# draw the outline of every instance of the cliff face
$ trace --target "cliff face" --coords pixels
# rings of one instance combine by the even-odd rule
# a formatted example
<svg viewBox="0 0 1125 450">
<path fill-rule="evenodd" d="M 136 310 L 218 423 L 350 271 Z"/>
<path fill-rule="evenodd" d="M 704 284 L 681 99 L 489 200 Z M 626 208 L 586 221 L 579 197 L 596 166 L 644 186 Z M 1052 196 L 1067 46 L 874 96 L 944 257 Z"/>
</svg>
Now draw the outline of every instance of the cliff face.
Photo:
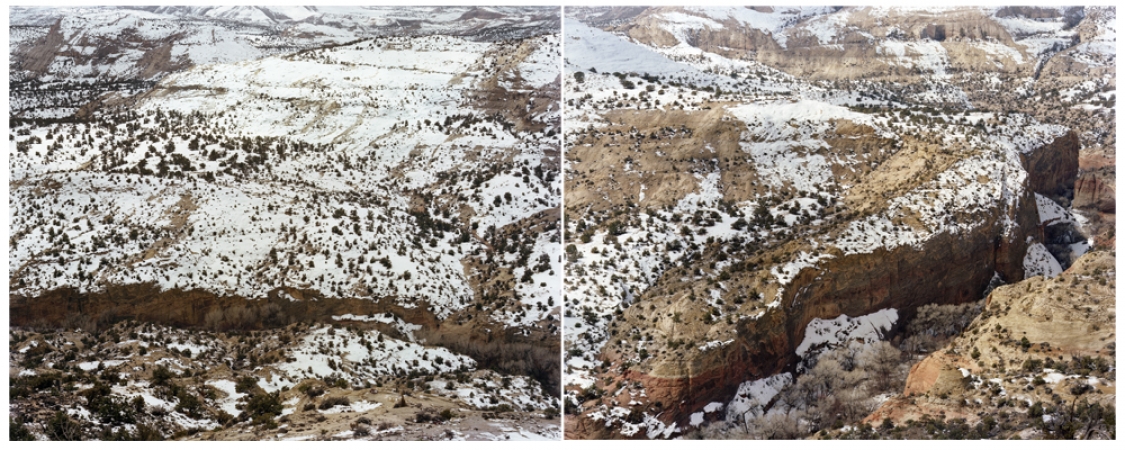
<svg viewBox="0 0 1125 450">
<path fill-rule="evenodd" d="M 1079 176 L 1075 182 L 1073 206 L 1079 208 L 1092 208 L 1105 213 L 1115 214 L 1115 171 L 1111 168 L 1086 172 Z"/>
<path fill-rule="evenodd" d="M 681 29 L 688 46 L 731 58 L 750 58 L 803 78 L 830 80 L 856 79 L 917 80 L 921 73 L 910 65 L 903 65 L 881 44 L 889 40 L 913 44 L 931 41 L 942 48 L 950 66 L 959 71 L 980 71 L 1030 75 L 1034 68 L 1031 59 L 1017 55 L 997 56 L 965 42 L 985 40 L 1011 47 L 1015 45 L 1012 34 L 986 12 L 976 8 L 963 8 L 934 13 L 914 10 L 906 12 L 854 8 L 837 24 L 839 28 L 829 39 L 819 34 L 826 22 L 820 18 L 807 19 L 775 34 L 771 34 L 732 18 L 710 17 L 711 25 Z M 678 39 L 660 26 L 668 13 L 692 15 L 692 9 L 674 8 L 654 8 L 627 24 L 608 28 L 628 36 L 637 42 L 654 47 L 672 47 L 679 43 Z"/>
<path fill-rule="evenodd" d="M 1080 143 L 1077 135 L 1072 131 L 1054 140 L 1045 147 L 1022 156 L 1021 161 L 1029 174 L 1029 187 L 1032 191 L 1048 195 L 1061 194 L 1068 190 L 1076 188 L 1075 182 L 1079 167 L 1079 153 Z"/>
<path fill-rule="evenodd" d="M 1076 208 L 1093 209 L 1102 213 L 1115 214 L 1115 185 L 1116 157 L 1111 153 L 1103 151 L 1099 148 L 1095 148 L 1079 157 L 1079 174 L 1075 183 L 1074 194 L 1072 206 Z"/>
<path fill-rule="evenodd" d="M 1034 201 L 1028 193 L 1016 218 L 1022 230 L 1005 239 L 999 225 L 989 226 L 967 236 L 942 235 L 926 244 L 922 250 L 907 248 L 843 257 L 826 264 L 822 270 L 803 270 L 787 290 L 781 307 L 773 309 L 760 319 L 739 323 L 736 342 L 713 355 L 705 354 L 697 359 L 683 362 L 680 370 L 689 376 L 678 378 L 668 378 L 630 372 L 625 378 L 644 383 L 651 404 L 658 402 L 668 406 L 662 416 L 684 426 L 691 415 L 713 401 L 725 401 L 733 395 L 742 381 L 764 377 L 794 368 L 799 359 L 795 351 L 804 338 L 806 327 L 814 318 L 831 319 L 844 314 L 853 317 L 866 315 L 888 307 L 899 310 L 900 323 L 906 323 L 918 307 L 927 304 L 956 304 L 978 300 L 995 271 L 1007 280 L 1023 278 L 1021 261 L 1026 250 L 1026 237 L 1037 235 Z"/>
<path fill-rule="evenodd" d="M 769 309 L 761 318 L 737 322 L 734 342 L 709 351 L 690 353 L 688 358 L 660 361 L 650 370 L 626 370 L 609 383 L 641 383 L 647 396 L 612 398 L 619 404 L 632 404 L 666 424 L 686 428 L 693 414 L 713 402 L 728 402 L 743 381 L 758 379 L 793 369 L 800 360 L 795 351 L 805 337 L 806 326 L 814 319 L 832 319 L 844 314 L 854 318 L 891 307 L 898 311 L 900 324 L 908 323 L 918 307 L 928 304 L 958 304 L 978 300 L 996 272 L 1009 283 L 1024 279 L 1023 259 L 1030 242 L 1043 242 L 1034 192 L 1052 192 L 1073 187 L 1077 161 L 1078 141 L 1071 132 L 1026 154 L 1022 160 L 1025 170 L 1031 171 L 1022 194 L 1011 209 L 994 208 L 981 227 L 962 235 L 940 234 L 918 247 L 905 246 L 863 254 L 837 255 L 814 268 L 800 271 L 783 293 L 779 307 Z M 621 437 L 615 430 L 591 419 L 587 414 L 567 418 L 567 438 L 608 438 Z M 597 407 L 605 398 L 583 403 L 585 409 Z M 1015 225 L 1006 231 L 1003 222 L 1009 221 Z"/>
<path fill-rule="evenodd" d="M 392 313 L 406 321 L 429 328 L 437 328 L 439 321 L 427 308 L 403 308 L 390 299 L 383 301 L 353 298 L 336 298 L 311 290 L 280 288 L 269 293 L 268 298 L 260 300 L 235 296 L 219 295 L 203 290 L 162 289 L 154 283 L 125 285 L 112 285 L 99 292 L 81 292 L 73 288 L 61 288 L 32 297 L 14 294 L 10 299 L 10 325 L 15 326 L 64 326 L 86 320 L 109 323 L 127 319 L 163 324 L 177 327 L 210 328 L 217 323 L 209 323 L 208 318 L 220 314 L 232 315 L 251 310 L 255 311 L 236 325 L 246 328 L 268 328 L 287 324 L 293 321 L 329 321 L 333 315 L 353 314 L 359 316 Z"/>
</svg>

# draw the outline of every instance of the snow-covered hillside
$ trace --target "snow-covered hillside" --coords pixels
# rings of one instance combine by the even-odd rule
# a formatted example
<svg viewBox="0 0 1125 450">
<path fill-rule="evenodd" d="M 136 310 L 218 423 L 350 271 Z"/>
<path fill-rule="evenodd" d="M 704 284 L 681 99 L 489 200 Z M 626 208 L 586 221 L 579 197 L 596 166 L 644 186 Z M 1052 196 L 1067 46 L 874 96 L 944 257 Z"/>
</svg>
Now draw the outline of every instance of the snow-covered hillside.
<svg viewBox="0 0 1125 450">
<path fill-rule="evenodd" d="M 397 296 L 426 302 L 442 317 L 468 304 L 473 297 L 461 260 L 481 250 L 473 232 L 506 225 L 560 204 L 550 179 L 551 123 L 539 131 L 517 129 L 505 117 L 476 109 L 466 98 L 493 94 L 479 89 L 491 59 L 504 48 L 435 35 L 412 39 L 390 38 L 233 64 L 207 65 L 168 77 L 143 97 L 125 123 L 103 122 L 17 128 L 12 142 L 12 179 L 26 186 L 56 180 L 64 184 L 49 197 L 34 196 L 32 189 L 13 189 L 13 245 L 10 264 L 19 274 L 17 294 L 32 295 L 67 285 L 93 290 L 105 285 L 155 281 L 164 288 L 202 289 L 247 297 L 263 297 L 269 290 L 284 286 L 312 289 L 336 296 L 382 297 Z M 532 305 L 560 295 L 553 280 L 554 289 L 528 288 L 524 301 Z M 44 228 L 35 212 L 61 201 L 51 217 L 60 226 Z M 62 252 L 64 261 L 44 260 L 43 252 Z M 558 264 L 545 244 L 537 253 Z M 128 242 L 107 246 L 105 240 L 128 236 Z M 413 202 L 429 197 L 422 212 Z M 547 313 L 539 308 L 531 316 L 542 320 Z"/>
<path fill-rule="evenodd" d="M 291 343 L 287 357 L 258 371 L 266 392 L 278 393 L 314 379 L 341 379 L 354 390 L 384 382 L 436 383 L 425 390 L 474 411 L 513 411 L 540 417 L 556 407 L 549 393 L 559 377 L 541 366 L 557 366 L 556 356 L 561 301 L 559 138 L 560 129 L 558 9 L 543 8 L 261 8 L 257 7 L 47 8 L 13 8 L 13 60 L 9 147 L 11 185 L 9 266 L 12 301 L 34 303 L 64 292 L 92 299 L 115 289 L 151 290 L 151 300 L 173 303 L 191 297 L 192 317 L 173 324 L 220 330 L 282 326 L 299 320 L 346 323 L 360 328 L 340 331 L 318 324 Z M 96 329 L 120 320 L 117 313 L 87 312 L 92 319 L 80 326 Z M 473 370 L 480 374 L 473 386 L 433 379 L 436 374 L 463 377 Z M 292 312 L 258 321 L 259 311 L 279 302 Z M 488 436 L 540 436 L 502 427 Z M 363 412 L 379 408 L 374 399 L 346 411 Z M 216 407 L 237 416 L 234 401 Z"/>
<path fill-rule="evenodd" d="M 10 9 L 11 111 L 24 117 L 62 117 L 79 112 L 82 106 L 113 90 L 129 96 L 135 93 L 135 83 L 149 84 L 170 73 L 180 72 L 196 65 L 232 63 L 351 42 L 377 36 L 457 36 L 484 43 L 546 35 L 558 30 L 558 9 L 535 7 L 511 7 L 489 8 L 457 7 L 401 8 L 391 7 L 272 7 L 250 6 L 189 7 L 164 6 L 144 7 L 57 7 L 19 6 Z"/>
</svg>

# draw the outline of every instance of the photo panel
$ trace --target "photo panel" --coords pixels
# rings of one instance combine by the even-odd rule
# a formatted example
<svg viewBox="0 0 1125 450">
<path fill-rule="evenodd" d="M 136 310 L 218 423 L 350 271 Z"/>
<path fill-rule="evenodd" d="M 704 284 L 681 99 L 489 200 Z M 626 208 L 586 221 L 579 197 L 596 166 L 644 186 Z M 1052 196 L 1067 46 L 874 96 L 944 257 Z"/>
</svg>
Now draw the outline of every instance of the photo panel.
<svg viewBox="0 0 1125 450">
<path fill-rule="evenodd" d="M 564 12 L 565 268 L 564 403 L 565 439 L 1115 439 L 1115 7 L 678 7 L 565 7 Z"/>
<path fill-rule="evenodd" d="M 561 440 L 560 366 L 562 282 L 561 207 L 560 7 L 419 7 L 108 6 L 104 7 L 10 7 L 9 216 L 10 438 L 14 440 Z"/>
</svg>

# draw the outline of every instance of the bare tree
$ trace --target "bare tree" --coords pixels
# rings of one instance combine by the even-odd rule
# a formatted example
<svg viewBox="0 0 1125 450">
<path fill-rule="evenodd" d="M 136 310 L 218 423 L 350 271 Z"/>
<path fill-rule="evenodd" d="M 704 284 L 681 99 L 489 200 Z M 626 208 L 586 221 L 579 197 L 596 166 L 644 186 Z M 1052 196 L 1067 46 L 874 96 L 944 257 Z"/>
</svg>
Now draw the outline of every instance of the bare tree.
<svg viewBox="0 0 1125 450">
<path fill-rule="evenodd" d="M 859 356 L 859 368 L 870 375 L 869 379 L 874 385 L 877 390 L 883 392 L 893 388 L 899 383 L 904 366 L 904 353 L 888 342 L 880 341 L 869 346 Z"/>
</svg>

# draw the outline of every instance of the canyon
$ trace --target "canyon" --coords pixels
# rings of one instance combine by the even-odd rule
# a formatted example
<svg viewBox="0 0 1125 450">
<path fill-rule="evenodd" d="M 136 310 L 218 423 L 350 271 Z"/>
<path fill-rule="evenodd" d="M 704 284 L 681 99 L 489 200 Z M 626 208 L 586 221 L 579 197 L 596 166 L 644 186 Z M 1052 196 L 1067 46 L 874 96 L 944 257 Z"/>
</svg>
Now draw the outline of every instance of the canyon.
<svg viewBox="0 0 1125 450">
<path fill-rule="evenodd" d="M 1113 111 L 1096 105 L 1113 94 L 1112 51 L 1090 50 L 1112 38 L 1113 9 L 847 8 L 581 8 L 567 9 L 565 215 L 568 248 L 566 324 L 567 439 L 717 437 L 746 423 L 789 415 L 776 396 L 794 388 L 823 355 L 887 341 L 902 345 L 921 307 L 975 304 L 995 287 L 1037 276 L 1055 276 L 1090 248 L 1111 249 L 1112 216 L 1096 209 L 1094 177 L 1093 155 L 1100 155 L 1105 179 L 1112 179 Z M 832 424 L 793 421 L 813 433 Z M 1101 94 L 1075 91 L 1082 86 L 1107 85 Z M 989 88 L 998 81 L 1022 86 L 1017 90 Z M 763 408 L 753 416 L 742 406 L 749 402 Z M 1073 106 L 1084 94 L 1092 106 Z"/>
</svg>

